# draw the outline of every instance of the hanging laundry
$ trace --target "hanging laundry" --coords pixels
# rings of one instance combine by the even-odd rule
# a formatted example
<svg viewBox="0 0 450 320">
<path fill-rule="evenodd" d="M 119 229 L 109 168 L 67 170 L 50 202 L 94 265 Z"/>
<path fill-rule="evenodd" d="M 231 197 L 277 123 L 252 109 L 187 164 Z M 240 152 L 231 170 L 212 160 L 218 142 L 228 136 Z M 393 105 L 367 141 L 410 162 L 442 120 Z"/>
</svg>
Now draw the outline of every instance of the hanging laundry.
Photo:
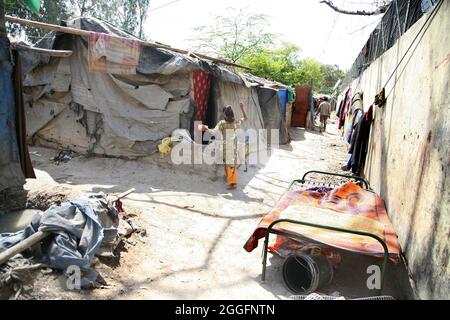
<svg viewBox="0 0 450 320">
<path fill-rule="evenodd" d="M 360 92 L 356 92 L 351 101 L 351 106 L 349 109 L 347 113 L 347 121 L 344 122 L 347 124 L 344 131 L 344 140 L 348 143 L 350 144 L 351 142 L 353 130 L 363 114 L 363 94 Z"/>
<path fill-rule="evenodd" d="M 89 35 L 88 62 L 90 72 L 91 71 L 97 71 L 115 74 L 135 74 L 137 65 L 139 64 L 139 60 L 141 48 L 140 41 L 136 40 L 112 36 L 108 34 L 91 32 Z"/>
<path fill-rule="evenodd" d="M 339 122 L 339 129 L 343 129 L 341 128 L 343 127 L 345 122 L 345 118 L 350 107 L 351 98 L 352 94 L 352 89 L 350 88 L 346 92 L 342 110 L 340 115 Z"/>
<path fill-rule="evenodd" d="M 341 100 L 339 104 L 339 107 L 337 111 L 336 115 L 340 120 L 341 115 L 343 111 L 344 101 L 345 103 L 345 96 L 344 99 Z"/>
<path fill-rule="evenodd" d="M 211 76 L 207 72 L 199 70 L 194 71 L 192 76 L 194 101 L 196 102 L 197 106 L 197 112 L 195 118 L 196 121 L 200 121 L 205 122 L 210 90 L 211 86 Z"/>
<path fill-rule="evenodd" d="M 364 113 L 362 107 L 362 106 L 353 111 L 353 113 L 349 118 L 349 120 L 347 126 L 344 131 L 344 139 L 347 143 L 351 144 L 354 129 L 356 125 L 360 120 Z"/>
<path fill-rule="evenodd" d="M 371 106 L 365 115 L 360 120 L 356 125 L 350 149 L 351 157 L 351 169 L 354 174 L 359 175 L 365 164 L 366 156 L 368 151 L 368 147 L 370 134 L 371 126 L 373 119 L 373 106 Z"/>
<path fill-rule="evenodd" d="M 23 94 L 23 69 L 21 56 L 17 50 L 13 50 L 13 55 L 14 62 L 13 75 L 14 96 L 15 108 L 15 116 L 16 130 L 19 153 L 21 167 L 25 178 L 36 178 L 36 177 L 31 160 L 28 149 L 26 129 L 26 119 Z"/>
</svg>

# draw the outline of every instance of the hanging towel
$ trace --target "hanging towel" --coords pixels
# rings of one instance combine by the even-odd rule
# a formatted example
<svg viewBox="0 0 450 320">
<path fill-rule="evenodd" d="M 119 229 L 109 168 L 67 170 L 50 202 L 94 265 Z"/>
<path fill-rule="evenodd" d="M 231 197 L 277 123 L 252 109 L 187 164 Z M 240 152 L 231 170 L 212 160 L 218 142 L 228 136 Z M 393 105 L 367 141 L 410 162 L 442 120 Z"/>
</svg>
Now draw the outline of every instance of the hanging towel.
<svg viewBox="0 0 450 320">
<path fill-rule="evenodd" d="M 139 63 L 140 52 L 141 46 L 138 40 L 129 39 L 117 37 L 102 33 L 91 32 L 89 35 L 88 63 L 90 71 L 94 71 L 105 72 L 115 74 L 136 74 L 136 67 Z"/>
</svg>

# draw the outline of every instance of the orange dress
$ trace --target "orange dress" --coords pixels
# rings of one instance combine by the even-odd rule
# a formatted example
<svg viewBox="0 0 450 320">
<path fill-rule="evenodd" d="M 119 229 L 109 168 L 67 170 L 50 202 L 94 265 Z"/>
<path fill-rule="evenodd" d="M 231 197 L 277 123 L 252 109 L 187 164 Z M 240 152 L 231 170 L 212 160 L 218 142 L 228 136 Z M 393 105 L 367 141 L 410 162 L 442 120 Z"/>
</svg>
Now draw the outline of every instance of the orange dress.
<svg viewBox="0 0 450 320">
<path fill-rule="evenodd" d="M 244 119 L 243 119 L 230 123 L 223 120 L 218 123 L 215 129 L 220 131 L 222 135 L 223 143 L 223 160 L 225 165 L 224 169 L 228 187 L 235 187 L 237 184 L 237 156 L 238 152 L 237 147 L 237 136 L 236 131 L 240 126 Z M 227 134 L 227 130 L 233 130 L 232 134 Z M 227 152 L 229 148 L 233 148 L 231 152 Z M 226 155 L 233 155 L 232 158 Z"/>
</svg>

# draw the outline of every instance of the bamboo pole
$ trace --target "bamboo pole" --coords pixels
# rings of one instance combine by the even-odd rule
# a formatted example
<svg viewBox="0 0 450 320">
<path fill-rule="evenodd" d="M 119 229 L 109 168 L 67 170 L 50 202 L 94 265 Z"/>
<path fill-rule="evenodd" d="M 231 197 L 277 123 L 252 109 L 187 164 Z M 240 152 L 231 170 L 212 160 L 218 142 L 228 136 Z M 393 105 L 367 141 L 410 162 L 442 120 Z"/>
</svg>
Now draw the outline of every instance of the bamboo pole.
<svg viewBox="0 0 450 320">
<path fill-rule="evenodd" d="M 70 27 L 61 26 L 19 18 L 5 15 L 5 20 L 10 23 L 15 23 L 32 27 L 76 35 L 81 36 L 88 36 L 92 32 L 90 31 L 83 30 Z M 199 58 L 227 65 L 241 68 L 251 70 L 249 67 L 241 65 L 222 59 L 210 57 L 206 55 L 198 53 L 192 53 L 186 50 L 174 48 L 163 44 L 159 44 L 151 42 L 147 42 L 139 39 L 135 39 L 140 42 L 142 46 L 153 48 L 163 49 L 178 53 Z"/>
<path fill-rule="evenodd" d="M 72 55 L 72 51 L 68 50 L 52 50 L 34 47 L 25 46 L 20 44 L 16 44 L 12 43 L 11 46 L 12 49 L 22 51 L 27 51 L 35 53 L 42 55 L 56 57 L 60 57 L 64 58 L 65 57 L 69 57 Z"/>
</svg>

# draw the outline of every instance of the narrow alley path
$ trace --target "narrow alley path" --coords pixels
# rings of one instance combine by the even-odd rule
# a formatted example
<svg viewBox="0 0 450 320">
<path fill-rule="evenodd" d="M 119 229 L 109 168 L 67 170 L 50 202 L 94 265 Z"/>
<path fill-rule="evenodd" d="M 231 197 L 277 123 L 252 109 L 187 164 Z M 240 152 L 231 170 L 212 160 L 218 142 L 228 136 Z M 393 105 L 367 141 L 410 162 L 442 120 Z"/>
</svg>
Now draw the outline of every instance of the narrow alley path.
<svg viewBox="0 0 450 320">
<path fill-rule="evenodd" d="M 251 253 L 247 253 L 242 247 L 256 226 L 260 218 L 271 208 L 293 179 L 300 178 L 304 172 L 314 169 L 337 172 L 346 161 L 347 155 L 345 146 L 334 123 L 329 125 L 328 132 L 322 134 L 293 127 L 291 132 L 292 143 L 275 151 L 267 165 L 262 168 L 250 167 L 248 172 L 239 171 L 239 188 L 230 192 L 220 178 L 214 182 L 204 176 L 186 175 L 140 162 L 115 159 L 77 157 L 58 166 L 47 159 L 56 154 L 55 150 L 34 147 L 30 149 L 38 179 L 28 181 L 25 187 L 30 192 L 55 192 L 62 187 L 74 194 L 82 192 L 119 192 L 133 187 L 137 190 L 124 201 L 125 208 L 134 208 L 140 212 L 139 218 L 148 235 L 144 244 L 140 242 L 121 253 L 120 264 L 111 266 L 100 264 L 96 267 L 108 283 L 108 289 L 79 293 L 56 290 L 59 279 L 55 276 L 41 276 L 35 283 L 34 297 L 39 298 L 144 299 L 284 299 L 292 295 L 283 285 L 280 258 L 270 257 L 266 282 L 262 284 L 260 280 L 261 268 L 261 241 L 258 248 Z M 330 290 L 344 292 L 349 283 L 354 284 L 352 274 L 345 275 L 337 279 Z M 356 295 L 364 293 L 364 282 L 355 285 L 362 288 Z M 348 258 L 358 264 L 361 258 Z"/>
</svg>

